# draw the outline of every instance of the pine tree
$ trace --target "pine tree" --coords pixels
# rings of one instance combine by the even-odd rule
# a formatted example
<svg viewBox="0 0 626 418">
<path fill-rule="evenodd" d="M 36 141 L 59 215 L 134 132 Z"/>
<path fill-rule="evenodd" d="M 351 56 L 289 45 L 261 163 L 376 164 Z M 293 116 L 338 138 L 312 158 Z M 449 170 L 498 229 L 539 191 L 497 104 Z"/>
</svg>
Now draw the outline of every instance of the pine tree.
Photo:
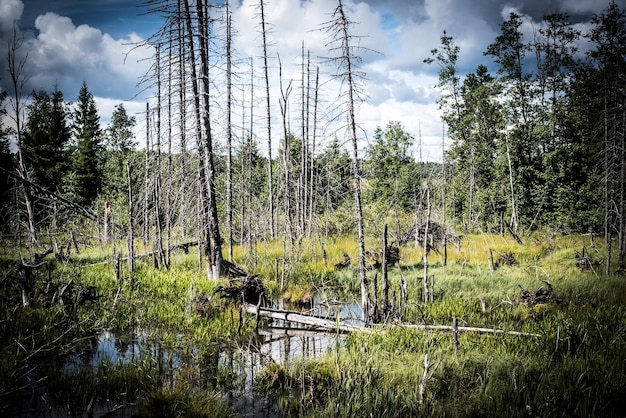
<svg viewBox="0 0 626 418">
<path fill-rule="evenodd" d="M 74 115 L 73 128 L 76 145 L 76 150 L 72 162 L 74 174 L 74 196 L 78 203 L 85 206 L 91 205 L 101 191 L 102 179 L 102 172 L 100 163 L 102 134 L 94 98 L 84 82 L 80 90 Z"/>
<path fill-rule="evenodd" d="M 613 238 L 618 236 L 618 271 L 624 271 L 626 260 L 626 197 L 626 137 L 624 133 L 626 126 L 626 95 L 623 88 L 626 77 L 626 12 L 618 7 L 613 1 L 606 10 L 592 19 L 593 27 L 587 36 L 595 46 L 588 54 L 594 67 L 591 74 L 598 77 L 600 88 L 589 95 L 599 97 L 603 109 L 593 124 L 599 127 L 596 138 L 602 138 L 603 146 L 604 208 L 604 220 L 605 240 L 607 248 L 606 274 L 610 274 L 612 262 L 611 258 Z"/>
</svg>

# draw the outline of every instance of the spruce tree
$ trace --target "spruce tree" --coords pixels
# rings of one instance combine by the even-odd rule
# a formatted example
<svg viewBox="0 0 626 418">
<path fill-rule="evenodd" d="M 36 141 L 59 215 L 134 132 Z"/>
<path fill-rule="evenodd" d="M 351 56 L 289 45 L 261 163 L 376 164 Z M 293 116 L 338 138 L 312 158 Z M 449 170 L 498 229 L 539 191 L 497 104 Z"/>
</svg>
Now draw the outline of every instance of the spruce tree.
<svg viewBox="0 0 626 418">
<path fill-rule="evenodd" d="M 74 174 L 74 197 L 78 203 L 84 206 L 91 205 L 100 192 L 102 183 L 102 172 L 100 163 L 102 134 L 94 98 L 84 82 L 80 90 L 74 113 L 73 131 L 76 142 L 76 148 L 72 162 Z"/>
<path fill-rule="evenodd" d="M 133 129 L 136 124 L 136 120 L 134 116 L 129 116 L 123 104 L 118 104 L 115 108 L 111 118 L 111 122 L 105 133 L 105 143 L 103 183 L 102 188 L 105 195 L 111 199 L 122 199 L 124 202 L 127 194 L 126 163 L 129 159 L 135 145 Z"/>
<path fill-rule="evenodd" d="M 57 192 L 70 167 L 67 160 L 68 147 L 71 136 L 71 132 L 67 122 L 67 113 L 62 92 L 55 88 L 53 94 L 43 91 L 33 92 L 33 99 L 28 108 L 28 117 L 23 138 L 23 149 L 25 162 L 32 175 L 33 181 L 53 192 Z"/>
</svg>

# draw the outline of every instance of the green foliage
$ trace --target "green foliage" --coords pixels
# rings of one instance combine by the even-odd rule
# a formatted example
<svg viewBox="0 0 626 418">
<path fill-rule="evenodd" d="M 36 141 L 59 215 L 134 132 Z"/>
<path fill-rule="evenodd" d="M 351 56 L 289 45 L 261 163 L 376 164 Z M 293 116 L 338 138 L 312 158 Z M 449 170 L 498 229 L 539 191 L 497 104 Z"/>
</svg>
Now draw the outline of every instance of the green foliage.
<svg viewBox="0 0 626 418">
<path fill-rule="evenodd" d="M 395 206 L 404 209 L 408 209 L 414 206 L 416 192 L 421 186 L 420 182 L 421 176 L 416 175 L 418 168 L 409 154 L 409 149 L 413 144 L 413 137 L 405 131 L 400 122 L 394 121 L 389 123 L 384 131 L 378 126 L 374 135 L 373 143 L 369 146 L 364 168 L 370 184 L 365 190 L 364 197 L 365 202 L 374 202 L 382 206 Z"/>
<path fill-rule="evenodd" d="M 215 394 L 204 392 L 196 388 L 189 388 L 183 386 L 170 389 L 166 388 L 152 393 L 148 396 L 147 400 L 143 402 L 133 416 L 138 418 L 145 417 L 160 417 L 164 418 L 177 417 L 210 418 L 231 417 L 235 414 L 225 401 Z"/>
<path fill-rule="evenodd" d="M 319 174 L 319 197 L 314 201 L 318 202 L 318 211 L 324 214 L 325 217 L 333 216 L 336 210 L 345 207 L 346 203 L 353 204 L 353 183 L 352 162 L 346 149 L 342 147 L 337 137 L 333 137 L 325 148 L 316 160 L 316 168 Z"/>
<path fill-rule="evenodd" d="M 102 149 L 102 133 L 99 124 L 99 118 L 93 96 L 84 82 L 79 93 L 72 126 L 76 143 L 76 149 L 73 156 L 72 164 L 73 174 L 73 198 L 81 205 L 88 206 L 92 203 L 101 191 L 102 181 L 101 153 Z"/>
<path fill-rule="evenodd" d="M 25 162 L 32 176 L 32 181 L 52 191 L 57 192 L 69 170 L 68 157 L 68 150 L 71 134 L 67 120 L 68 114 L 63 97 L 63 93 L 56 89 L 52 94 L 44 91 L 34 92 L 32 101 L 28 107 L 28 117 L 24 131 L 22 148 Z"/>
<path fill-rule="evenodd" d="M 448 265 L 444 267 L 438 260 L 439 255 L 432 254 L 430 271 L 435 275 L 435 301 L 419 304 L 421 283 L 420 248 L 402 247 L 402 268 L 390 270 L 391 289 L 397 289 L 400 272 L 407 278 L 410 302 L 405 322 L 450 325 L 453 317 L 459 318 L 459 325 L 529 332 L 542 337 L 520 337 L 498 334 L 465 332 L 460 334 L 458 351 L 456 355 L 451 333 L 396 327 L 348 335 L 342 348 L 315 359 L 308 359 L 289 366 L 272 365 L 262 373 L 257 388 L 266 392 L 281 405 L 283 412 L 311 416 L 349 416 L 355 414 L 395 416 L 515 416 L 565 414 L 571 416 L 618 416 L 624 408 L 623 398 L 625 371 L 620 365 L 625 344 L 622 337 L 626 319 L 626 283 L 619 277 L 600 278 L 592 271 L 581 271 L 575 264 L 575 252 L 588 243 L 586 237 L 564 235 L 552 236 L 538 234 L 524 246 L 498 235 L 479 235 L 464 237 L 460 250 L 448 248 Z M 548 285 L 541 280 L 551 281 L 556 302 L 530 306 L 519 302 L 520 286 L 531 291 Z M 491 272 L 489 266 L 490 249 L 495 255 L 509 253 L 518 261 L 513 266 L 501 265 Z M 429 354 L 430 365 L 423 406 L 419 407 L 419 386 L 423 379 L 425 353 Z M 603 257 L 601 246 L 590 251 L 593 259 Z M 335 277 L 350 276 L 350 271 L 335 272 Z M 349 249 L 336 244 L 333 253 Z M 486 311 L 481 307 L 481 299 L 485 301 Z"/>
<path fill-rule="evenodd" d="M 127 199 L 128 183 L 128 174 L 126 168 L 126 164 L 130 165 L 132 152 L 136 144 L 134 140 L 133 128 L 136 123 L 135 117 L 127 114 L 126 110 L 122 104 L 118 104 L 113 113 L 109 127 L 105 130 L 105 150 L 103 154 L 103 160 L 104 164 L 102 194 L 109 199 L 118 199 L 125 203 Z M 121 198 L 126 196 L 126 200 Z"/>
</svg>

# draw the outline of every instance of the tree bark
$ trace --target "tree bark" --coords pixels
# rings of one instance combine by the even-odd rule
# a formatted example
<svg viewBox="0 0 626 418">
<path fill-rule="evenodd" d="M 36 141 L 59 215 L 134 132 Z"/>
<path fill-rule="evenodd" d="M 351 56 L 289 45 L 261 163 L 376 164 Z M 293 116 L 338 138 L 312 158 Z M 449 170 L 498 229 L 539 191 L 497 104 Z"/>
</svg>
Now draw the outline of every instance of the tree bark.
<svg viewBox="0 0 626 418">
<path fill-rule="evenodd" d="M 423 247 L 424 252 L 423 259 L 423 300 L 425 303 L 429 301 L 428 273 L 428 251 L 428 232 L 431 212 L 430 193 L 428 186 L 426 189 L 427 209 L 427 213 L 426 220 L 424 228 Z"/>
<path fill-rule="evenodd" d="M 205 219 L 206 241 L 205 255 L 207 259 L 207 272 L 210 279 L 218 279 L 224 270 L 221 239 L 217 214 L 217 208 L 215 188 L 215 172 L 213 146 L 210 115 L 209 66 L 209 41 L 208 18 L 205 11 L 206 5 L 202 0 L 196 0 L 196 11 L 198 18 L 198 29 L 200 33 L 199 41 L 200 51 L 200 65 L 203 105 L 202 110 L 202 120 L 205 133 L 202 138 L 201 146 L 204 161 L 205 179 L 204 186 L 206 193 L 208 207 L 204 212 L 209 216 Z"/>
<path fill-rule="evenodd" d="M 266 111 L 268 146 L 268 196 L 270 223 L 270 234 L 272 239 L 276 238 L 275 231 L 274 206 L 273 185 L 272 147 L 271 126 L 271 115 L 269 75 L 267 43 L 267 32 L 265 19 L 264 0 L 259 0 L 259 4 L 261 23 L 261 32 L 263 44 L 263 57 L 264 67 L 263 65 L 266 94 L 266 103 L 267 113 Z"/>
</svg>

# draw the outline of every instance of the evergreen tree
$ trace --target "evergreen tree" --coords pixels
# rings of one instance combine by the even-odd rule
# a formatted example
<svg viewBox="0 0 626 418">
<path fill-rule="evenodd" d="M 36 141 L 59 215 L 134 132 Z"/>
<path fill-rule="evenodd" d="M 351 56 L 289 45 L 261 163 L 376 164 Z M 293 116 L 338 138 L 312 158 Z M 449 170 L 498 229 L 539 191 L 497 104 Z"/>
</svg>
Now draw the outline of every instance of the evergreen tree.
<svg viewBox="0 0 626 418">
<path fill-rule="evenodd" d="M 534 134 L 541 142 L 542 166 L 537 194 L 542 206 L 538 219 L 545 225 L 562 226 L 576 229 L 590 225 L 580 216 L 586 212 L 582 206 L 594 200 L 580 193 L 585 189 L 586 180 L 592 171 L 588 165 L 589 159 L 585 154 L 581 145 L 581 134 L 573 119 L 572 104 L 572 82 L 576 67 L 574 57 L 577 50 L 575 44 L 580 38 L 580 32 L 572 26 L 566 14 L 552 14 L 544 17 L 544 27 L 540 28 L 535 44 L 538 60 L 536 87 L 539 91 L 540 105 L 537 114 L 538 120 L 535 125 Z"/>
<path fill-rule="evenodd" d="M 103 193 L 107 198 L 117 200 L 126 201 L 127 189 L 127 176 L 125 167 L 131 153 L 136 145 L 133 131 L 136 121 L 135 116 L 129 116 L 123 104 L 118 104 L 115 108 L 111 118 L 111 122 L 105 132 L 104 172 L 103 175 Z"/>
<path fill-rule="evenodd" d="M 542 205 L 535 200 L 541 164 L 540 142 L 533 134 L 535 120 L 534 115 L 536 109 L 533 102 L 532 74 L 527 71 L 524 65 L 531 47 L 524 39 L 521 29 L 523 22 L 521 16 L 512 12 L 507 20 L 501 24 L 501 34 L 497 36 L 495 41 L 489 45 L 485 54 L 493 57 L 498 66 L 498 71 L 504 88 L 505 108 L 507 112 L 506 123 L 511 128 L 506 139 L 508 143 L 508 156 L 512 181 L 512 208 L 511 225 L 516 231 L 521 220 L 528 227 Z"/>
<path fill-rule="evenodd" d="M 25 163 L 32 176 L 31 180 L 53 192 L 57 192 L 69 170 L 68 155 L 68 147 L 71 136 L 71 132 L 67 122 L 67 112 L 62 92 L 55 87 L 54 93 L 50 94 L 44 91 L 33 92 L 33 99 L 28 108 L 28 116 L 23 137 L 23 150 Z"/>
<path fill-rule="evenodd" d="M 94 98 L 84 82 L 80 90 L 74 114 L 73 126 L 76 148 L 72 162 L 74 174 L 74 197 L 78 203 L 86 206 L 91 204 L 101 191 L 102 179 L 101 159 L 102 141 L 102 134 Z"/>
<path fill-rule="evenodd" d="M 350 170 L 350 157 L 347 150 L 343 149 L 337 137 L 334 137 L 323 152 L 319 156 L 316 160 L 320 173 L 318 181 L 320 185 L 319 190 L 320 195 L 316 200 L 319 204 L 322 210 L 327 209 L 331 211 L 346 203 L 351 203 L 350 198 L 352 191 L 352 174 Z"/>
<path fill-rule="evenodd" d="M 401 123 L 397 121 L 390 121 L 384 131 L 379 127 L 375 131 L 373 144 L 368 148 L 365 164 L 366 174 L 371 183 L 365 193 L 366 202 L 375 202 L 387 207 L 391 204 L 397 207 L 407 210 L 412 206 L 413 200 L 412 192 L 419 179 L 414 170 L 413 161 L 408 151 L 413 142 L 413 137 L 405 131 Z"/>
<path fill-rule="evenodd" d="M 499 222 L 506 209 L 507 190 L 503 185 L 508 185 L 508 174 L 503 159 L 507 152 L 502 147 L 503 114 L 501 106 L 498 100 L 501 90 L 500 84 L 489 73 L 485 65 L 479 65 L 475 73 L 468 74 L 461 88 L 461 94 L 464 107 L 460 113 L 462 129 L 466 134 L 465 141 L 454 141 L 449 152 L 450 159 L 455 169 L 452 185 L 454 191 L 452 203 L 464 220 L 466 220 L 470 230 L 480 225 L 482 230 L 488 230 Z"/>
<path fill-rule="evenodd" d="M 613 1 L 605 11 L 592 19 L 593 27 L 587 36 L 595 46 L 588 54 L 592 60 L 591 77 L 597 80 L 597 90 L 589 91 L 591 97 L 595 97 L 600 110 L 589 122 L 596 128 L 594 137 L 601 145 L 603 158 L 602 167 L 604 182 L 604 229 L 607 248 L 606 273 L 611 271 L 611 253 L 613 237 L 618 237 L 618 271 L 623 271 L 625 267 L 626 251 L 626 117 L 626 92 L 624 88 L 626 81 L 626 13 Z"/>
</svg>

